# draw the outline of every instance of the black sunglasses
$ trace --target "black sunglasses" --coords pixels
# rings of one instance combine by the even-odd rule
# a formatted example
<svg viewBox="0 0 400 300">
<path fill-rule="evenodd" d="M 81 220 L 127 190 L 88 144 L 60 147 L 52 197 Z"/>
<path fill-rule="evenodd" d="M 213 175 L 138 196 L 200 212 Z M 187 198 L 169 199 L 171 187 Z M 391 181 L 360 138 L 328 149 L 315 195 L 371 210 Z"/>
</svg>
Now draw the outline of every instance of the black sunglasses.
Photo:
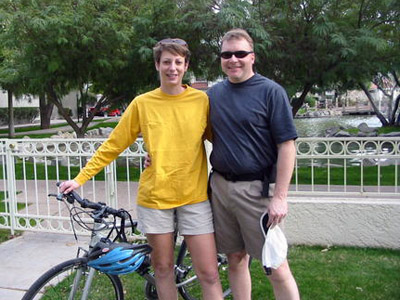
<svg viewBox="0 0 400 300">
<path fill-rule="evenodd" d="M 220 57 L 224 59 L 230 59 L 233 55 L 237 58 L 243 58 L 252 53 L 255 53 L 252 51 L 237 51 L 233 52 L 229 51 L 225 51 L 221 53 L 220 52 Z"/>
<path fill-rule="evenodd" d="M 177 38 L 166 38 L 168 39 L 164 39 L 158 42 L 157 45 L 168 44 L 174 43 L 177 44 L 187 47 L 188 46 L 187 42 L 181 39 Z"/>
</svg>

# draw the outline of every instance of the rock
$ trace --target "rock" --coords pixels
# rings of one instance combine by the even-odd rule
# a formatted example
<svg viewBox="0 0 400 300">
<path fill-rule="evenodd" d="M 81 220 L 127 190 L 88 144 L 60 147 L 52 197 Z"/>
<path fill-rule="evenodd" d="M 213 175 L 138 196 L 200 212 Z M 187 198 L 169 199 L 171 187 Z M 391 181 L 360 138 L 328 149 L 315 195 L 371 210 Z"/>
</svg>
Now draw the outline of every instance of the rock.
<svg viewBox="0 0 400 300">
<path fill-rule="evenodd" d="M 351 134 L 345 131 L 341 130 L 337 132 L 334 136 L 335 137 L 351 137 Z"/>
<path fill-rule="evenodd" d="M 334 134 L 336 134 L 342 129 L 339 127 L 331 127 L 333 128 L 329 128 L 325 130 L 326 136 L 328 137 L 332 137 L 336 135 Z"/>
<path fill-rule="evenodd" d="M 76 133 L 74 132 L 66 132 L 58 131 L 57 135 L 56 135 L 51 136 L 51 138 L 58 139 L 72 139 L 76 138 Z"/>
<path fill-rule="evenodd" d="M 360 130 L 357 134 L 357 137 L 376 137 L 377 135 L 378 134 L 374 131 L 375 132 L 368 132 L 368 133 L 361 131 Z"/>
<path fill-rule="evenodd" d="M 100 133 L 101 136 L 108 137 L 113 130 L 113 128 L 109 127 L 104 127 L 106 128 L 101 128 Z"/>
<path fill-rule="evenodd" d="M 400 137 L 400 132 L 389 132 L 391 133 L 387 133 L 379 134 L 379 136 L 384 137 Z"/>
<path fill-rule="evenodd" d="M 365 158 L 367 159 L 363 159 L 363 166 L 375 166 L 377 163 L 375 159 L 369 158 Z"/>
<path fill-rule="evenodd" d="M 364 121 L 363 123 L 359 124 L 357 128 L 362 132 L 368 133 L 373 132 L 377 131 L 376 130 L 376 128 L 372 128 L 368 126 Z"/>
<path fill-rule="evenodd" d="M 96 137 L 100 136 L 100 132 L 99 129 L 94 129 L 87 131 L 85 135 L 87 137 Z"/>
</svg>

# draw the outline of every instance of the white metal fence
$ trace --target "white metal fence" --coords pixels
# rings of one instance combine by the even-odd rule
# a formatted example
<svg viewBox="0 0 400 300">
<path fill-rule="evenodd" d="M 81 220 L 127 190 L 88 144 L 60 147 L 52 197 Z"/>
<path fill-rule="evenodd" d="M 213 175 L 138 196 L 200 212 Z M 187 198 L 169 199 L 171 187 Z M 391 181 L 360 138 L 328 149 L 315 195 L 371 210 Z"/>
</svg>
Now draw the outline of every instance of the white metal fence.
<svg viewBox="0 0 400 300">
<path fill-rule="evenodd" d="M 66 207 L 47 195 L 57 191 L 54 183 L 73 178 L 101 143 L 103 139 L 3 139 L 0 140 L 1 172 L 2 185 L 0 189 L 0 228 L 9 228 L 13 230 L 30 230 L 56 232 L 71 232 L 71 228 Z M 290 193 L 291 197 L 309 197 L 338 196 L 389 198 L 399 198 L 399 186 L 400 138 L 298 138 L 297 143 L 297 160 Z M 82 196 L 94 201 L 103 201 L 115 207 L 123 207 L 131 211 L 135 218 L 135 208 L 137 181 L 141 171 L 145 153 L 143 140 L 139 139 L 117 159 L 78 191 Z"/>
</svg>

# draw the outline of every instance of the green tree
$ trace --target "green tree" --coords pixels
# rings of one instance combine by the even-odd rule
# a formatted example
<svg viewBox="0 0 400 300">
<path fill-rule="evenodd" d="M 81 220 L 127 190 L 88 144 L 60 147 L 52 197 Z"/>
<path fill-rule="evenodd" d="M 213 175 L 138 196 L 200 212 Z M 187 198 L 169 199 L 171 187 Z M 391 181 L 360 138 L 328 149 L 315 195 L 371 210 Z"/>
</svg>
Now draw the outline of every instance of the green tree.
<svg viewBox="0 0 400 300">
<path fill-rule="evenodd" d="M 5 68 L 5 54 L 6 50 L 2 47 L 2 43 L 0 43 L 0 88 L 5 89 L 7 90 L 8 98 L 8 107 L 9 137 L 11 138 L 15 136 L 14 119 L 13 101 L 12 92 L 10 88 L 11 83 L 10 81 L 10 77 L 6 75 Z M 0 34 L 4 32 L 5 31 L 5 27 L 6 25 L 2 22 L 0 25 Z M 0 16 L 1 18 L 1 13 Z"/>
<path fill-rule="evenodd" d="M 219 71 L 219 65 L 217 57 L 220 39 L 225 31 L 235 27 L 241 27 L 247 29 L 255 41 L 256 61 L 256 70 L 283 85 L 290 96 L 294 115 L 303 104 L 307 94 L 315 88 L 324 89 L 334 86 L 344 88 L 354 86 L 363 80 L 371 80 L 374 74 L 387 68 L 388 63 L 398 59 L 398 37 L 396 46 L 395 40 L 398 35 L 399 5 L 397 0 L 362 0 L 350 1 L 328 0 L 255 0 L 251 1 L 233 0 L 208 1 L 204 0 L 193 3 L 183 1 L 187 8 L 186 18 L 187 30 L 200 42 L 198 57 L 203 57 L 203 69 L 206 63 L 210 65 L 207 74 L 212 80 Z M 393 54 L 397 48 L 397 57 Z M 207 56 L 201 53 L 213 54 Z"/>
<path fill-rule="evenodd" d="M 342 90 L 369 81 L 377 74 L 388 74 L 394 70 L 398 72 L 399 58 L 399 5 L 396 0 L 345 0 L 257 0 L 252 1 L 236 0 L 201 0 L 197 1 L 181 0 L 119 0 L 55 1 L 0 0 L 7 25 L 6 33 L 2 33 L 4 45 L 19 63 L 17 69 L 29 91 L 34 90 L 37 95 L 43 95 L 57 107 L 78 134 L 82 136 L 93 116 L 84 114 L 82 126 L 76 125 L 63 109 L 61 98 L 72 90 L 78 90 L 83 107 L 90 92 L 103 95 L 95 105 L 97 110 L 102 106 L 129 101 L 138 93 L 151 89 L 157 85 L 157 77 L 152 59 L 152 48 L 159 39 L 170 37 L 181 37 L 188 41 L 192 54 L 190 71 L 198 77 L 213 80 L 221 75 L 218 55 L 222 36 L 229 29 L 239 27 L 246 28 L 255 40 L 256 70 L 283 85 L 288 92 L 293 108 L 294 116 L 302 105 L 308 93 L 315 88 L 322 89 L 334 86 Z"/>
<path fill-rule="evenodd" d="M 81 91 L 80 97 L 85 98 L 84 93 L 90 92 L 86 87 L 90 85 L 94 93 L 100 93 L 104 95 L 95 106 L 97 110 L 102 106 L 118 103 L 124 100 L 131 100 L 137 89 L 132 78 L 142 74 L 132 74 L 133 70 L 129 69 L 129 65 L 134 58 L 131 52 L 131 45 L 135 43 L 131 21 L 139 1 L 117 0 L 66 1 L 62 0 L 34 1 L 13 1 L 1 0 L 1 6 L 7 25 L 6 30 L 2 36 L 5 45 L 19 61 L 18 71 L 25 76 L 26 91 L 34 91 L 54 104 L 79 137 L 83 136 L 86 129 L 93 117 L 84 115 L 81 127 L 76 123 L 64 108 L 61 98 L 73 90 Z M 130 72 L 132 76 L 126 76 Z"/>
<path fill-rule="evenodd" d="M 280 83 L 287 87 L 292 99 L 293 115 L 301 107 L 307 94 L 314 86 L 327 87 L 338 81 L 347 81 L 351 78 L 358 78 L 370 76 L 372 71 L 376 72 L 381 64 L 383 52 L 387 46 L 388 40 L 382 33 L 398 14 L 394 9 L 396 1 L 386 0 L 372 1 L 368 0 L 348 1 L 327 0 L 329 1 L 314 0 L 304 1 L 291 0 L 287 1 L 258 1 L 258 8 L 257 18 L 268 28 L 272 41 L 271 45 L 265 48 L 265 52 L 258 56 L 258 69 Z M 371 64 L 371 57 L 376 58 L 375 64 Z M 295 97 L 295 93 L 300 93 L 299 97 Z"/>
</svg>

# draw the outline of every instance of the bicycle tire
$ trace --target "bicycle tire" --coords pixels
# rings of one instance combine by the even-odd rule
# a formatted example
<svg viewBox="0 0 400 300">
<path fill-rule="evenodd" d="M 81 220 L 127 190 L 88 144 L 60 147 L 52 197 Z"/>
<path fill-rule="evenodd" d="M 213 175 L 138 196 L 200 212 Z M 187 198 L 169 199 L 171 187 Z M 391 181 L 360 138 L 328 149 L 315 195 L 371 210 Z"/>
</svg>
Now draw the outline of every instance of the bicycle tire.
<svg viewBox="0 0 400 300">
<path fill-rule="evenodd" d="M 87 299 L 108 299 L 124 300 L 123 290 L 121 282 L 118 276 L 102 273 L 87 266 L 85 258 L 76 258 L 64 262 L 52 268 L 35 281 L 22 298 L 22 300 L 29 300 L 38 299 L 37 296 L 41 299 L 67 299 L 74 287 L 78 288 L 72 299 L 81 299 L 82 292 L 84 287 L 89 270 L 94 270 L 94 276 L 91 284 L 89 294 Z M 79 279 L 78 286 L 73 282 L 77 275 L 80 274 L 85 277 Z"/>
<path fill-rule="evenodd" d="M 198 300 L 203 299 L 202 294 L 200 283 L 195 274 L 194 270 L 188 249 L 186 243 L 183 241 L 179 250 L 176 262 L 177 268 L 176 277 L 176 281 L 178 286 L 178 290 L 181 296 L 186 300 Z M 221 280 L 223 291 L 224 298 L 229 299 L 231 295 L 231 291 L 229 287 L 228 273 L 227 266 L 227 260 L 225 256 L 218 254 L 219 271 L 219 275 Z"/>
<path fill-rule="evenodd" d="M 145 293 L 146 300 L 158 300 L 158 296 L 156 288 L 156 286 L 152 283 L 148 281 L 145 281 L 144 291 Z"/>
</svg>

